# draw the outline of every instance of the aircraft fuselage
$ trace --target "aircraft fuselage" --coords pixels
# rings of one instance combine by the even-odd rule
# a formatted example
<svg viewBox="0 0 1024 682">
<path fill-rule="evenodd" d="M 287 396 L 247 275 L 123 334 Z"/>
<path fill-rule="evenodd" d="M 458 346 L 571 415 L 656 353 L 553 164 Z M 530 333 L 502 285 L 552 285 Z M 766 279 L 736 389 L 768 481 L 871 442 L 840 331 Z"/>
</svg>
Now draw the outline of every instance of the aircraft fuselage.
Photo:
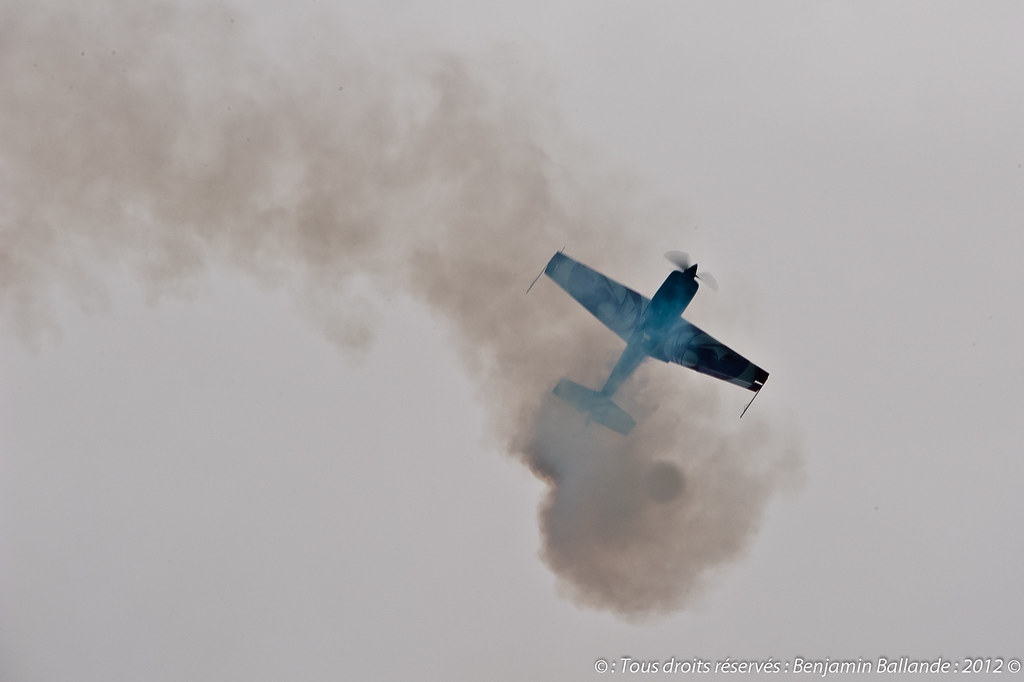
<svg viewBox="0 0 1024 682">
<path fill-rule="evenodd" d="M 653 297 L 643 313 L 641 321 L 630 337 L 625 348 L 600 393 L 609 398 L 663 340 L 665 335 L 682 314 L 695 295 L 699 286 L 695 279 L 698 266 L 694 265 L 684 271 L 677 270 L 670 273 Z"/>
</svg>

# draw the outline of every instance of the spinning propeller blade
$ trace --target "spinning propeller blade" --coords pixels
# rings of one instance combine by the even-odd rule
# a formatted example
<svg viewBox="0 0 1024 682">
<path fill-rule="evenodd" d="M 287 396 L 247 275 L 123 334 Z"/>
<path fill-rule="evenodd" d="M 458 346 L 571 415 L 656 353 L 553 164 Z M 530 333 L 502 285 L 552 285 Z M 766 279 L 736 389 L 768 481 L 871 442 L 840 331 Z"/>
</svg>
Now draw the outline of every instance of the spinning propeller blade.
<svg viewBox="0 0 1024 682">
<path fill-rule="evenodd" d="M 679 270 L 684 271 L 690 268 L 692 263 L 688 254 L 681 251 L 669 251 L 664 254 L 665 258 L 675 265 Z M 713 291 L 718 291 L 718 282 L 710 273 L 704 272 L 700 272 L 695 277 L 704 283 Z"/>
<path fill-rule="evenodd" d="M 696 277 L 706 284 L 713 291 L 718 292 L 718 285 L 717 281 L 710 273 L 706 272 L 702 272 L 696 275 Z"/>
<path fill-rule="evenodd" d="M 665 258 L 674 264 L 679 269 L 683 271 L 687 270 L 691 265 L 690 259 L 687 253 L 680 251 L 669 251 L 664 254 Z"/>
</svg>

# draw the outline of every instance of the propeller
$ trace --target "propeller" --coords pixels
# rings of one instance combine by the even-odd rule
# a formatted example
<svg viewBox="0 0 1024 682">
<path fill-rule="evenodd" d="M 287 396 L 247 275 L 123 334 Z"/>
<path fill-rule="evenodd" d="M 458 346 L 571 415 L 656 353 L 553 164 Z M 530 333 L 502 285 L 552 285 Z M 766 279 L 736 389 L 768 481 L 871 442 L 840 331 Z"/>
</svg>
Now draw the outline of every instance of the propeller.
<svg viewBox="0 0 1024 682">
<path fill-rule="evenodd" d="M 703 272 L 696 275 L 696 278 L 701 280 L 705 284 L 714 292 L 717 292 L 719 287 L 716 279 L 708 272 Z"/>
<path fill-rule="evenodd" d="M 690 259 L 687 253 L 680 251 L 669 251 L 664 254 L 665 258 L 675 265 L 679 270 L 684 271 L 688 269 L 691 265 Z"/>
<path fill-rule="evenodd" d="M 679 270 L 684 271 L 690 268 L 692 263 L 688 254 L 681 251 L 670 251 L 664 254 L 666 259 L 675 265 Z M 718 291 L 718 284 L 716 279 L 708 272 L 700 272 L 695 277 L 704 283 L 713 291 Z"/>
</svg>

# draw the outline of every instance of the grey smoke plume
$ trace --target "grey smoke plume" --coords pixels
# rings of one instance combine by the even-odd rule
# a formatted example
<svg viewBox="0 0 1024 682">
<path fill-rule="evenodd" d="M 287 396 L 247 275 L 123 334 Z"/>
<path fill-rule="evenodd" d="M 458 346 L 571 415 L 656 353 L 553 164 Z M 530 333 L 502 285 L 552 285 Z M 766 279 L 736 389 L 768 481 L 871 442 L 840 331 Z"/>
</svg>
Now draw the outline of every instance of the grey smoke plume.
<svg viewBox="0 0 1024 682">
<path fill-rule="evenodd" d="M 531 87 L 534 81 L 499 58 L 478 63 L 447 54 L 382 63 L 335 52 L 315 54 L 293 45 L 305 61 L 271 57 L 254 46 L 241 15 L 225 7 L 194 10 L 157 2 L 68 4 L 13 1 L 0 7 L 0 308 L 5 324 L 29 343 L 59 328 L 49 311 L 54 295 L 71 296 L 88 309 L 102 309 L 104 270 L 129 267 L 153 298 L 185 290 L 209 268 L 236 267 L 271 286 L 293 286 L 299 303 L 341 348 L 358 349 L 373 341 L 372 310 L 355 285 L 366 280 L 383 293 L 406 292 L 447 320 L 468 372 L 479 382 L 492 438 L 551 485 L 542 509 L 543 555 L 573 599 L 630 617 L 681 608 L 710 569 L 739 555 L 786 466 L 777 436 L 753 414 L 738 425 L 734 414 L 723 415 L 698 376 L 646 367 L 623 389 L 622 405 L 644 420 L 629 438 L 601 430 L 552 397 L 549 390 L 562 375 L 596 386 L 617 351 L 617 341 L 579 307 L 549 284 L 524 297 L 525 286 L 556 249 L 568 243 L 572 254 L 617 277 L 640 255 L 662 246 L 657 224 L 637 220 L 630 194 L 613 178 L 592 170 Z"/>
</svg>

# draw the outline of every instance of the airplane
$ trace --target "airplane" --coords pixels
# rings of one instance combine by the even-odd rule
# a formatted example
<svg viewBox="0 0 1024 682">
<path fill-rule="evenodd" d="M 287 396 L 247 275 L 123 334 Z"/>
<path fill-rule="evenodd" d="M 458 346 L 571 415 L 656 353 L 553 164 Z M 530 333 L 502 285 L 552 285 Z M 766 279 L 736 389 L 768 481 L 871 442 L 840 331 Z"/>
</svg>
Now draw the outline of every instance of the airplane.
<svg viewBox="0 0 1024 682">
<path fill-rule="evenodd" d="M 749 407 L 769 376 L 767 372 L 682 318 L 682 314 L 697 292 L 700 279 L 715 289 L 714 281 L 707 273 L 698 274 L 696 264 L 689 265 L 687 255 L 677 251 L 665 254 L 678 268 L 669 274 L 653 297 L 649 299 L 566 255 L 560 250 L 550 260 L 534 282 L 544 273 L 627 343 L 625 348 L 601 390 L 596 392 L 564 377 L 554 388 L 553 393 L 593 420 L 625 436 L 637 425 L 633 417 L 611 400 L 616 391 L 647 357 L 674 363 L 754 391 L 754 395 L 743 412 Z"/>
</svg>

